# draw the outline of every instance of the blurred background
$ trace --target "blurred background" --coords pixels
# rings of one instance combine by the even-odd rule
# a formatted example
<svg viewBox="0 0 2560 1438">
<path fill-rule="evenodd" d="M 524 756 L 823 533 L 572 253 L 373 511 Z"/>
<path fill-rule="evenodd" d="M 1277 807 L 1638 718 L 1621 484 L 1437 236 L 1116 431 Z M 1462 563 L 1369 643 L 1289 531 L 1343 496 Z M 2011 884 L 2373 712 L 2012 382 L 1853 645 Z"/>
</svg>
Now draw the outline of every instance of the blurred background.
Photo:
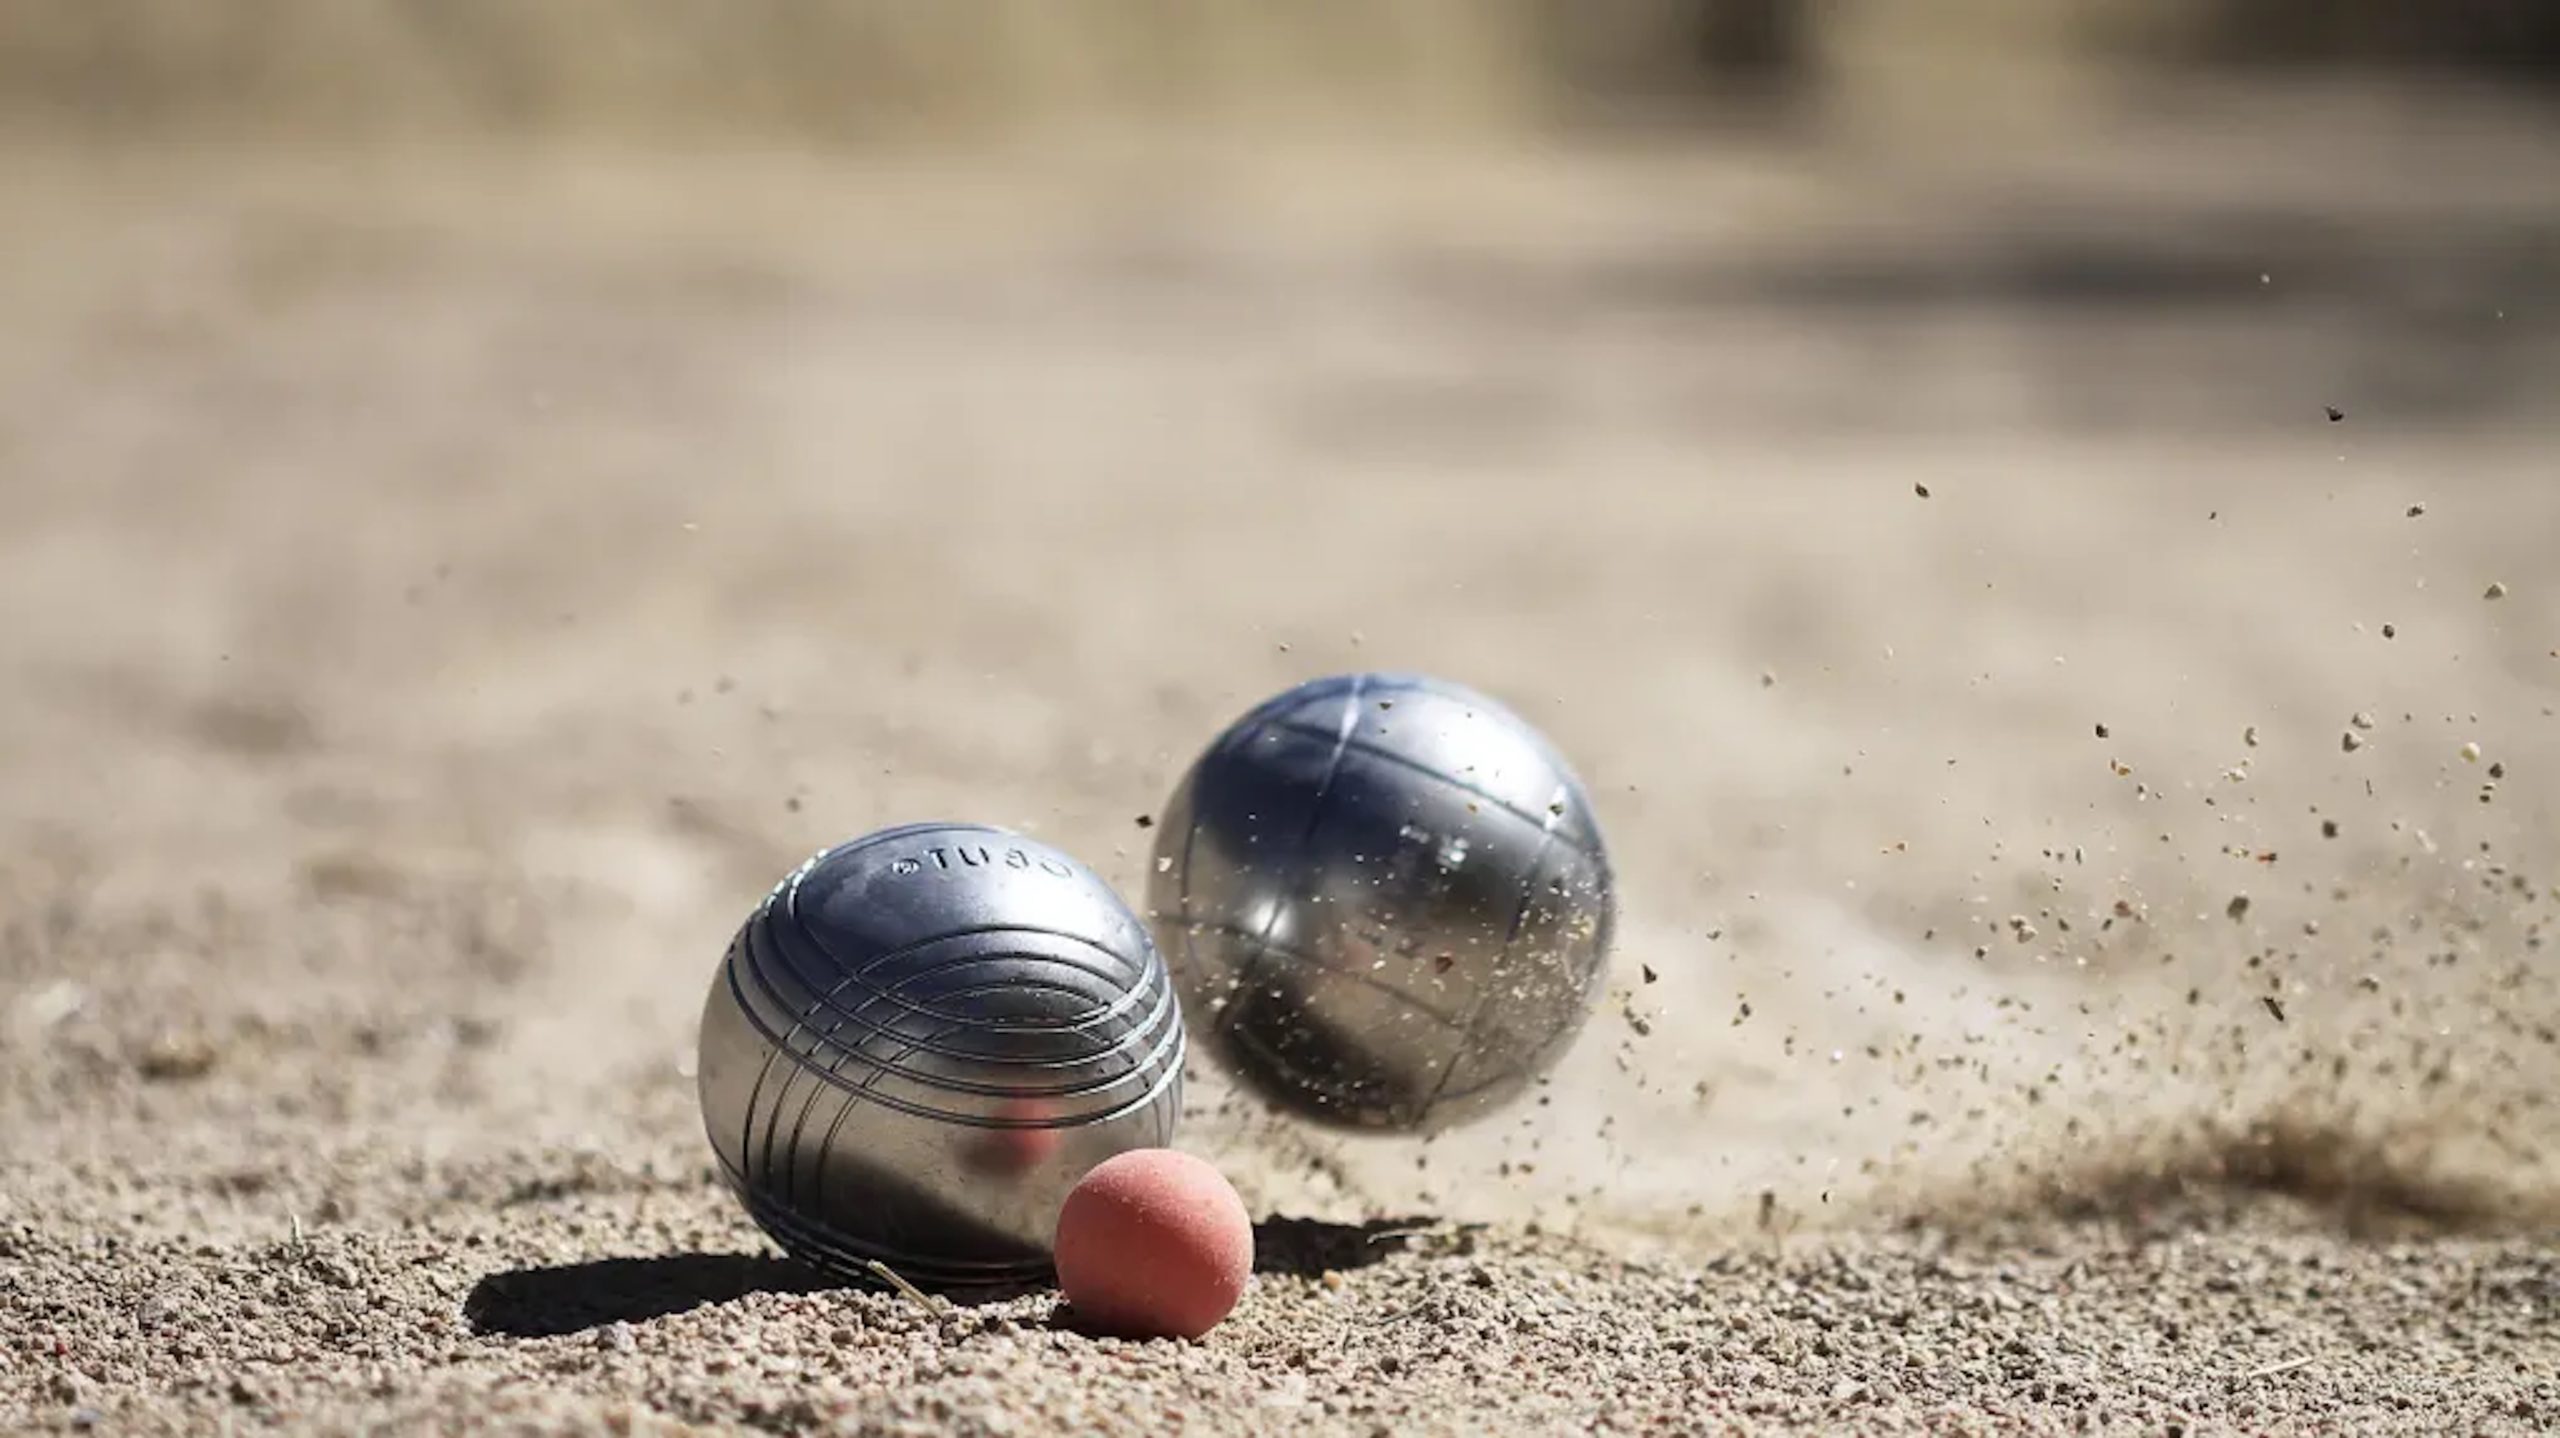
<svg viewBox="0 0 2560 1438">
<path fill-rule="evenodd" d="M 693 1017 L 731 926 L 805 852 L 883 824 L 943 816 L 1024 826 L 1142 893 L 1151 814 L 1200 742 L 1283 684 L 1350 667 L 1435 669 L 1517 704 L 1584 766 L 1624 870 L 1628 916 L 1610 998 L 1539 1102 L 1434 1144 L 1343 1141 L 1266 1120 L 1200 1072 L 1185 1140 L 1226 1159 L 1256 1207 L 1557 1220 L 1633 1241 L 1899 1212 L 2134 1201 L 2187 1181 L 2260 1184 L 2387 1217 L 2497 1214 L 2548 1193 L 2554 982 L 2535 963 L 2553 900 L 2560 336 L 2560 9 L 2532 0 L 1830 0 L 413 0 L 11 0 L 0 34 L 0 956 L 16 1192 L 185 1232 L 486 1212 L 492 1200 L 673 1192 L 694 1223 L 744 1227 L 710 1186 L 690 1080 Z"/>
<path fill-rule="evenodd" d="M 1013 0 L 942 6 L 921 0 L 755 0 L 727 6 L 680 0 L 325 4 L 322 0 L 237 0 L 209 7 L 176 0 L 28 0 L 6 18 L 6 99 L 21 119 L 96 132 L 185 125 L 191 132 L 317 138 L 440 132 L 827 142 L 1004 135 L 1085 118 L 1187 126 L 1271 116 L 1360 127 L 1434 119 L 1474 128 L 1670 122 L 1769 101 L 1873 104 L 1887 88 L 1918 92 L 1918 109 L 1963 113 L 2009 90 L 2065 76 L 2080 86 L 2210 72 L 2269 81 L 2328 72 L 2379 81 L 2419 73 L 2544 82 L 2560 48 L 2560 20 L 2529 0 L 2451 0 L 2423 7 L 2378 0 L 2088 0 L 2058 7 L 2024 0 L 1951 0 L 1921 13 L 1871 0 L 1320 0 L 1278 8 L 1227 0 L 1052 4 Z M 2044 100 L 2050 110 L 2084 109 L 2099 98 L 2067 82 Z"/>
</svg>

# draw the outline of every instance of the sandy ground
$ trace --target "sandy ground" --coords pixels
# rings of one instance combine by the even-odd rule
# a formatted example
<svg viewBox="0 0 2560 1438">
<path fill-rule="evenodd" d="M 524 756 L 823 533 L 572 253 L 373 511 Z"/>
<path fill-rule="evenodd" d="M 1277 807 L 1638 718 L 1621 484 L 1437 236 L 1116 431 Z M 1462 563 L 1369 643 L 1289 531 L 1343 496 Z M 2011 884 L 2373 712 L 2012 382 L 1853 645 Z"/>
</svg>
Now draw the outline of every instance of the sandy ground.
<svg viewBox="0 0 2560 1438">
<path fill-rule="evenodd" d="M 1784 150 L 1513 159 L 1269 154 L 1250 166 L 1087 156 L 968 168 L 775 157 L 20 149 L 0 162 L 0 1117 L 0 1425 L 114 1431 L 1766 1431 L 2539 1432 L 2560 1421 L 2553 1030 L 2560 523 L 2560 190 L 2547 119 L 2406 108 L 2174 109 L 2132 129 L 1967 165 Z M 1056 1325 L 1047 1293 L 949 1313 L 816 1286 L 769 1251 L 712 1180 L 689 1075 L 696 1006 L 732 925 L 807 850 L 893 821 L 967 817 L 1033 830 L 1140 891 L 1150 812 L 1203 739 L 1268 690 L 1349 667 L 1430 668 L 1503 695 L 1551 730 L 1593 782 L 1625 882 L 1626 920 L 1606 1005 L 1537 1101 L 1426 1145 L 1293 1130 L 1195 1072 L 1183 1142 L 1225 1164 L 1265 1225 L 1263 1272 L 1233 1321 L 1199 1345 L 1098 1342 Z"/>
</svg>

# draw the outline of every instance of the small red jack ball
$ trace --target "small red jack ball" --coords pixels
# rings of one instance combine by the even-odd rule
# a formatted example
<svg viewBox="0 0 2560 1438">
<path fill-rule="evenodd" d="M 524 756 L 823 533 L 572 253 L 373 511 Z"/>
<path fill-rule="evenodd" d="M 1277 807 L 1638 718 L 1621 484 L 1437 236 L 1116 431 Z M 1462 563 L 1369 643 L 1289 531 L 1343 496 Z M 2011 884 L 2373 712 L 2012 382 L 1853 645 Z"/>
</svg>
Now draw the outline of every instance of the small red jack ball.
<svg viewBox="0 0 2560 1438">
<path fill-rule="evenodd" d="M 1145 1149 L 1121 1153 L 1092 1169 L 1069 1193 L 1059 1214 L 1054 1247 L 1059 1283 L 1079 1319 L 1097 1330 L 1133 1337 L 1199 1338 L 1223 1319 L 1241 1297 L 1253 1265 L 1253 1235 L 1249 1215 L 1233 1187 L 1214 1167 L 1199 1158 L 1169 1149 Z"/>
</svg>

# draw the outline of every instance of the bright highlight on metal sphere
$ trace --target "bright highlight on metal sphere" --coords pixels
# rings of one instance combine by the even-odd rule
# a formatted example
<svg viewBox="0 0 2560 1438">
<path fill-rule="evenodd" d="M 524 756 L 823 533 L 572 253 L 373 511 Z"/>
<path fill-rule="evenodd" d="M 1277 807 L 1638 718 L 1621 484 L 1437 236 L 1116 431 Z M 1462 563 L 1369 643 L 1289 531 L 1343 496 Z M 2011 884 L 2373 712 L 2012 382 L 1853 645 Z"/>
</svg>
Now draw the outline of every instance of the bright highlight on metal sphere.
<svg viewBox="0 0 2560 1438">
<path fill-rule="evenodd" d="M 1428 1131 L 1482 1116 L 1514 1098 L 1558 1060 L 1595 1005 L 1615 923 L 1611 868 L 1591 804 L 1566 762 L 1532 726 L 1493 700 L 1457 685 L 1418 675 L 1360 674 L 1315 680 L 1271 699 L 1235 722 L 1190 768 L 1163 813 L 1149 895 L 1150 917 L 1197 1041 L 1250 1089 L 1274 1105 L 1314 1121 L 1352 1129 Z"/>
<path fill-rule="evenodd" d="M 1052 1231 L 1064 1196 L 1090 1168 L 1123 1151 L 1169 1145 L 1176 1125 L 1185 1041 L 1175 992 L 1144 926 L 1100 877 L 1058 850 L 994 827 L 929 823 L 886 830 L 818 854 L 780 884 L 742 926 L 715 976 L 701 1017 L 699 1091 L 706 1127 L 724 1176 L 756 1221 L 794 1256 L 843 1276 L 875 1283 L 874 1260 L 919 1285 L 949 1287 L 1039 1280 L 1050 1272 Z"/>
</svg>

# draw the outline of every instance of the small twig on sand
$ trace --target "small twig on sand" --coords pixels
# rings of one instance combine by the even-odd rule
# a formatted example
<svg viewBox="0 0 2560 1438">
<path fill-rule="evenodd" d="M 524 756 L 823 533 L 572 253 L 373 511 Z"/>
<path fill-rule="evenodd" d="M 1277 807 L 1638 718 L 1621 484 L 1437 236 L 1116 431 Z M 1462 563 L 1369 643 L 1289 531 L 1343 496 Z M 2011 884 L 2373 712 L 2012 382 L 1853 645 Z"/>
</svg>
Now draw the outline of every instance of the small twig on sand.
<svg viewBox="0 0 2560 1438">
<path fill-rule="evenodd" d="M 867 1260 L 868 1269 L 892 1285 L 904 1295 L 929 1313 L 938 1313 L 938 1309 L 931 1298 L 880 1260 Z"/>
<path fill-rule="evenodd" d="M 1381 1229 L 1368 1233 L 1363 1241 L 1370 1245 L 1420 1236 L 1440 1231 L 1444 1225 L 1435 1222 Z"/>
<path fill-rule="evenodd" d="M 2307 1367 L 2315 1361 L 2313 1357 L 2306 1356 L 2261 1367 L 2241 1375 L 2238 1381 L 2247 1382 L 2279 1375 Z"/>
</svg>

